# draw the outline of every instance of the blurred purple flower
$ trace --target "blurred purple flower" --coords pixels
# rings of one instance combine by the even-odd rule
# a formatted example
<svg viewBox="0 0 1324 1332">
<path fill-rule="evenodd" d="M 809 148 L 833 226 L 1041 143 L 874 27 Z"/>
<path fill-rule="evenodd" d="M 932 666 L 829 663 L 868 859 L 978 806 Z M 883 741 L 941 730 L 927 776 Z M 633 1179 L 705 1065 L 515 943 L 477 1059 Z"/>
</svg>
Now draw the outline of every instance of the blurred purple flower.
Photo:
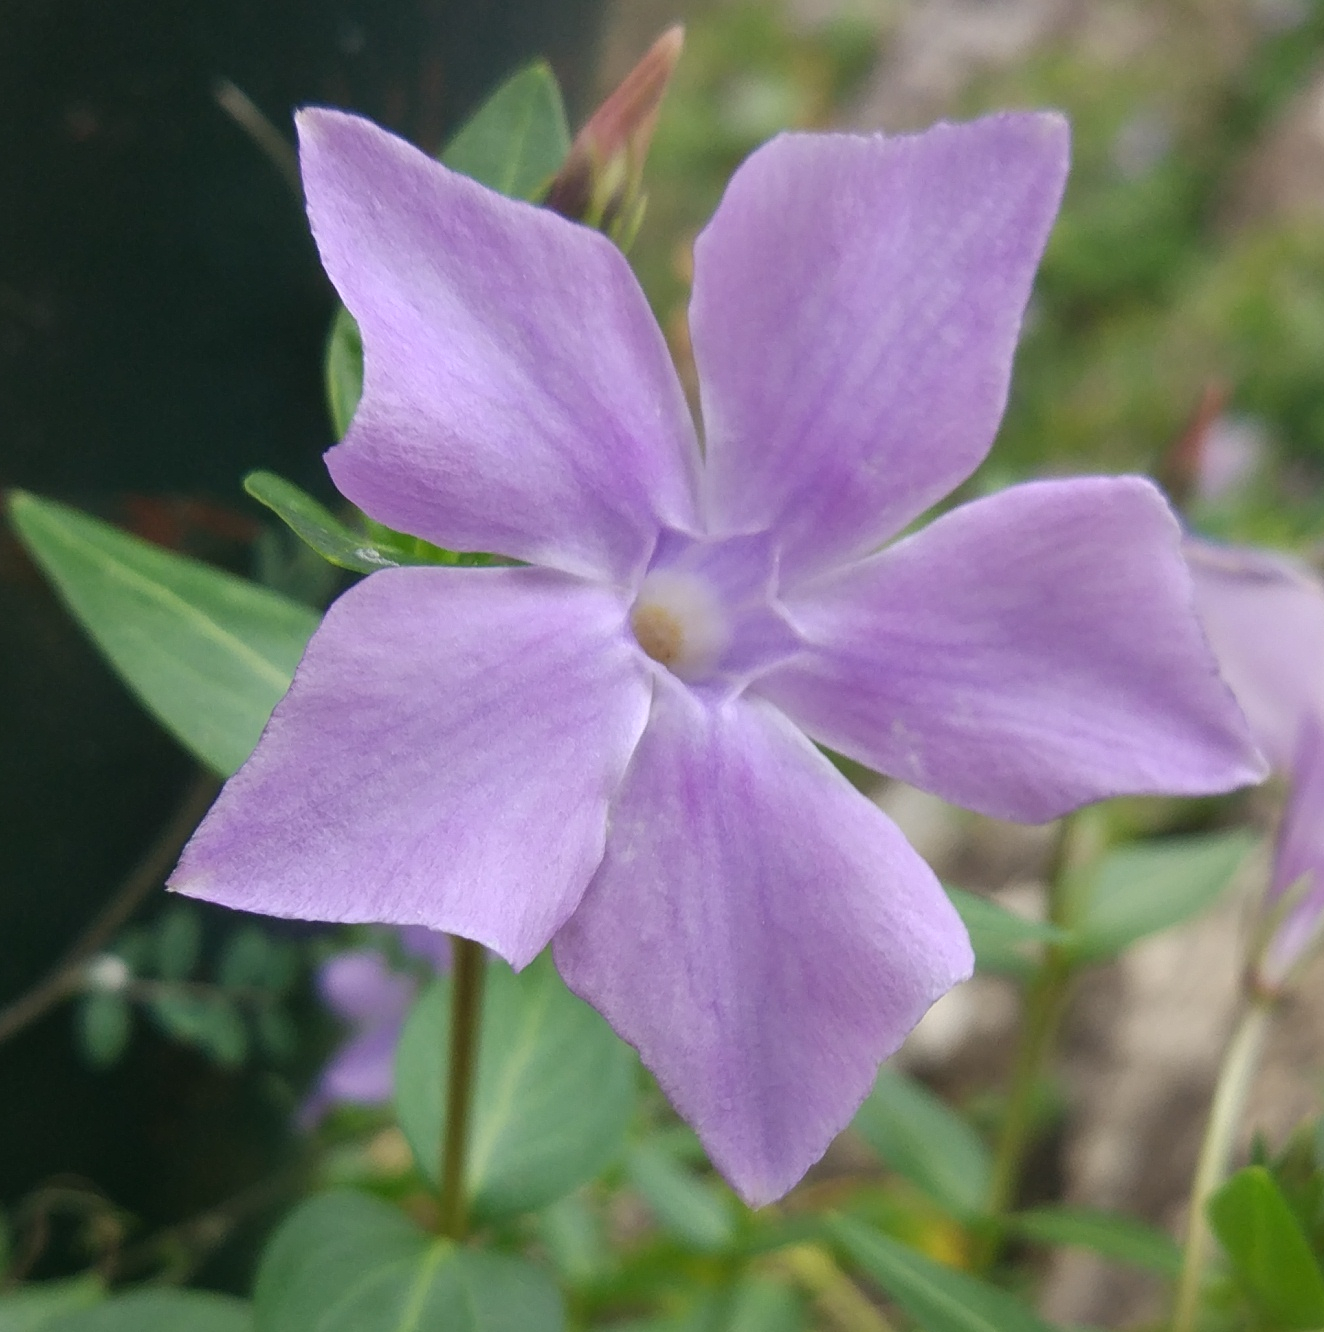
<svg viewBox="0 0 1324 1332">
<path fill-rule="evenodd" d="M 351 1034 L 331 1057 L 299 1116 L 302 1124 L 311 1127 L 335 1104 L 378 1105 L 392 1099 L 395 1051 L 408 1010 L 418 987 L 418 975 L 395 969 L 381 948 L 366 948 L 344 951 L 330 958 L 319 970 L 317 981 L 319 994 L 331 1012 L 351 1029 Z M 411 926 L 397 932 L 402 953 L 442 969 L 449 965 L 450 945 L 448 936 L 423 927 Z"/>
<path fill-rule="evenodd" d="M 462 179 L 363 119 L 313 110 L 299 118 L 305 190 L 323 262 L 364 334 L 366 383 L 357 419 L 327 463 L 341 492 L 377 520 L 449 548 L 493 551 L 534 567 L 393 569 L 368 577 L 332 606 L 256 751 L 188 846 L 172 886 L 211 900 L 279 915 L 421 923 L 478 940 L 521 967 L 553 940 L 560 973 L 633 1044 L 728 1179 L 755 1205 L 788 1190 L 856 1111 L 878 1069 L 934 999 L 971 971 L 968 936 L 935 878 L 878 808 L 846 783 L 813 742 L 985 813 L 1035 822 L 1124 791 L 1210 792 L 1258 779 L 1257 757 L 1195 621 L 1174 517 L 1141 478 L 1063 480 L 1020 486 L 955 510 L 885 549 L 880 547 L 967 478 L 989 450 L 1004 406 L 1020 321 L 1066 175 L 1069 133 L 1056 114 L 1007 114 L 911 136 L 785 135 L 757 151 L 737 172 L 697 247 L 690 321 L 706 436 L 702 449 L 664 341 L 625 259 L 605 237 Z"/>
<path fill-rule="evenodd" d="M 1257 964 L 1258 980 L 1275 989 L 1310 949 L 1324 927 L 1324 584 L 1302 564 L 1269 552 L 1189 540 L 1187 553 L 1196 591 L 1196 605 L 1225 677 L 1239 700 L 1255 738 L 1275 771 L 1288 778 L 1289 795 L 1280 828 L 1267 902 L 1268 910 L 1282 912 Z"/>
</svg>

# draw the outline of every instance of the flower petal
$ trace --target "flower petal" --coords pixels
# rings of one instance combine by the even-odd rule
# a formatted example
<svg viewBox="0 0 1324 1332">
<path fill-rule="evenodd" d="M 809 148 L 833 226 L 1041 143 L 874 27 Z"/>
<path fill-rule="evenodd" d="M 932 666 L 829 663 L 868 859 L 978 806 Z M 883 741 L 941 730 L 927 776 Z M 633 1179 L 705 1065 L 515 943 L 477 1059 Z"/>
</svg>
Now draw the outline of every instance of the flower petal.
<svg viewBox="0 0 1324 1332">
<path fill-rule="evenodd" d="M 1263 977 L 1272 984 L 1279 983 L 1319 939 L 1324 908 L 1324 722 L 1312 717 L 1303 724 L 1292 770 L 1292 787 L 1280 828 L 1268 901 L 1274 902 L 1293 889 L 1302 895 L 1288 910 L 1269 943 L 1261 964 Z"/>
<path fill-rule="evenodd" d="M 484 550 L 573 572 L 626 577 L 645 562 L 661 524 L 692 528 L 697 447 L 686 404 L 659 329 L 623 256 L 606 238 L 548 212 L 496 195 L 361 118 L 313 109 L 299 114 L 301 161 L 309 215 L 326 270 L 361 327 L 365 353 L 364 399 L 344 442 L 326 456 L 339 490 L 373 518 L 451 549 Z"/>
<path fill-rule="evenodd" d="M 1269 552 L 1188 540 L 1184 547 L 1195 585 L 1196 606 L 1223 673 L 1246 715 L 1256 739 L 1275 770 L 1285 773 L 1292 764 L 1301 728 L 1310 716 L 1324 717 L 1324 586 L 1305 566 Z"/>
<path fill-rule="evenodd" d="M 1192 610 L 1190 580 L 1179 551 L 1177 523 L 1154 487 L 1138 477 L 1031 482 L 957 509 L 880 554 L 798 590 L 785 607 L 812 651 L 771 671 L 755 686 L 820 741 L 858 760 L 956 803 L 995 816 L 1033 822 L 1049 819 L 1083 803 L 1126 793 L 1195 794 L 1226 790 L 1262 779 L 1263 770 L 1229 690 L 1224 686 Z"/>
<path fill-rule="evenodd" d="M 265 914 L 322 920 L 418 924 L 479 940 L 518 967 L 532 959 L 573 909 L 602 857 L 607 809 L 647 717 L 651 675 L 624 628 L 626 609 L 617 595 L 562 575 L 533 569 L 458 570 L 418 567 L 375 573 L 332 606 L 251 759 L 228 784 L 186 850 L 170 886 L 190 895 Z"/>
<path fill-rule="evenodd" d="M 932 874 L 880 811 L 852 788 L 783 716 L 760 702 L 736 699 L 717 707 L 665 676 L 658 682 L 652 715 L 612 813 L 606 856 L 581 905 L 554 942 L 563 978 L 636 1047 L 679 1112 L 695 1127 L 716 1166 L 751 1205 L 767 1203 L 791 1188 L 850 1119 L 872 1084 L 878 1068 L 936 998 L 971 972 L 972 958 L 965 930 Z"/>
<path fill-rule="evenodd" d="M 1015 344 L 1034 273 L 1059 202 L 1067 167 L 1068 128 L 1056 114 L 1004 114 L 911 136 L 788 135 L 763 146 L 736 172 L 711 223 L 696 243 L 691 329 L 702 390 L 710 526 L 716 530 L 748 532 L 774 526 L 784 541 L 784 572 L 820 569 L 870 552 L 968 476 L 989 450 L 1004 407 Z"/>
</svg>

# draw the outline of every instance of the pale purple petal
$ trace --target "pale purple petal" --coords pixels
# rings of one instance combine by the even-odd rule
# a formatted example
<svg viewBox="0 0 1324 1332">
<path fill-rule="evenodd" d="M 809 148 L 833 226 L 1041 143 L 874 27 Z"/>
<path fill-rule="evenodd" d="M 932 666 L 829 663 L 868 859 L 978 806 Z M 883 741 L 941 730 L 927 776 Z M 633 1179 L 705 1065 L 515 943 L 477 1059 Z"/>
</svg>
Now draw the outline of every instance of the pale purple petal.
<svg viewBox="0 0 1324 1332">
<path fill-rule="evenodd" d="M 649 675 L 624 626 L 627 608 L 616 593 L 555 573 L 531 569 L 460 570 L 418 567 L 375 573 L 333 604 L 251 759 L 228 784 L 184 853 L 170 886 L 190 895 L 265 914 L 324 920 L 418 924 L 479 940 L 518 967 L 532 959 L 575 906 L 603 854 L 607 809 L 648 715 Z"/>
<path fill-rule="evenodd" d="M 876 1070 L 936 998 L 971 972 L 972 958 L 965 930 L 932 874 L 877 807 L 856 792 L 785 718 L 763 703 L 737 699 L 720 706 L 664 676 L 658 682 L 652 716 L 612 812 L 608 852 L 582 903 L 555 941 L 555 959 L 568 984 L 601 1011 L 642 1056 L 679 1112 L 696 1129 L 715 1165 L 751 1205 L 765 1204 L 790 1188 L 848 1122 L 875 1079 Z"/>
<path fill-rule="evenodd" d="M 1032 822 L 1049 819 L 1083 803 L 1126 793 L 1196 794 L 1223 791 L 1262 779 L 1263 767 L 1196 620 L 1176 522 L 1155 487 L 1138 477 L 1032 482 L 958 508 L 883 553 L 798 590 L 785 607 L 812 651 L 774 669 L 755 686 L 820 741 L 881 771 L 986 814 Z"/>
<path fill-rule="evenodd" d="M 1194 581 L 1197 608 L 1224 675 L 1246 715 L 1255 738 L 1276 771 L 1286 772 L 1292 765 L 1302 726 L 1310 716 L 1324 717 L 1324 586 L 1305 566 L 1269 552 L 1188 539 L 1185 551 Z"/>
<path fill-rule="evenodd" d="M 706 497 L 713 531 L 753 531 L 774 526 L 783 541 L 783 573 L 826 567 L 868 553 L 964 480 L 986 455 L 1003 412 L 1016 341 L 1034 273 L 1061 196 L 1068 160 L 1068 125 L 1057 114 L 1004 114 L 911 136 L 788 135 L 758 149 L 735 174 L 712 221 L 697 241 L 691 324 L 706 432 Z"/>
<path fill-rule="evenodd" d="M 1262 966 L 1267 979 L 1280 981 L 1319 939 L 1324 921 L 1324 720 L 1312 718 L 1303 724 L 1291 775 L 1291 790 L 1280 829 L 1272 879 L 1268 900 L 1273 903 L 1290 891 L 1301 894 L 1279 925 L 1268 946 Z"/>
<path fill-rule="evenodd" d="M 344 1021 L 359 1024 L 397 1021 L 404 1016 L 414 990 L 414 982 L 411 976 L 392 970 L 378 949 L 356 949 L 340 953 L 327 960 L 318 970 L 317 987 L 322 1000 L 335 1015 Z"/>
<path fill-rule="evenodd" d="M 661 525 L 693 527 L 697 448 L 690 416 L 661 334 L 625 258 L 607 238 L 550 213 L 490 192 L 363 119 L 321 109 L 299 114 L 301 162 L 309 215 L 325 268 L 361 328 L 365 354 L 364 397 L 346 440 L 326 457 L 338 489 L 373 518 L 451 549 L 484 550 L 573 572 L 626 577 L 642 567 Z"/>
</svg>

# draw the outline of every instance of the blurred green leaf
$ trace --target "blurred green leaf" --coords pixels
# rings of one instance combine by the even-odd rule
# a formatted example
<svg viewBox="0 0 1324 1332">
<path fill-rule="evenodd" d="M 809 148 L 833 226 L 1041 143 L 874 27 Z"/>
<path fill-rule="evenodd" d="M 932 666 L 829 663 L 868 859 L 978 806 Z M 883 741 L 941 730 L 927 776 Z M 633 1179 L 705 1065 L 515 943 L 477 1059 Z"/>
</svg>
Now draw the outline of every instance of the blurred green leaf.
<svg viewBox="0 0 1324 1332">
<path fill-rule="evenodd" d="M 357 323 L 343 304 L 333 319 L 328 336 L 324 359 L 324 373 L 328 409 L 336 440 L 343 438 L 352 420 L 362 394 L 363 376 L 363 351 L 361 335 Z M 261 496 L 256 495 L 264 503 L 268 502 Z"/>
<path fill-rule="evenodd" d="M 540 1212 L 537 1219 L 539 1236 L 560 1278 L 570 1284 L 581 1284 L 594 1278 L 606 1268 L 611 1259 L 611 1253 L 600 1217 L 579 1193 L 564 1196 Z"/>
<path fill-rule="evenodd" d="M 945 886 L 945 890 L 969 931 L 978 970 L 1019 976 L 1027 973 L 1033 965 L 1033 949 L 1037 946 L 1064 938 L 1062 931 L 1050 923 L 1027 920 L 986 898 L 957 888 Z"/>
<path fill-rule="evenodd" d="M 1093 1209 L 1062 1206 L 1046 1206 L 1021 1212 L 1008 1218 L 1007 1226 L 1021 1236 L 1047 1246 L 1084 1248 L 1112 1261 L 1174 1278 L 1180 1272 L 1182 1257 L 1180 1248 L 1168 1233 L 1129 1217 Z"/>
<path fill-rule="evenodd" d="M 118 1061 L 127 1046 L 132 1031 L 132 1012 L 128 1002 L 122 994 L 100 991 L 86 995 L 77 1008 L 77 1029 L 80 1046 L 89 1062 L 97 1067 L 106 1068 Z"/>
<path fill-rule="evenodd" d="M 538 60 L 518 71 L 498 88 L 450 140 L 440 157 L 445 165 L 515 199 L 533 200 L 541 197 L 570 149 L 570 137 L 559 87 L 550 66 Z"/>
<path fill-rule="evenodd" d="M 722 1325 L 722 1332 L 803 1332 L 809 1325 L 804 1303 L 798 1295 L 780 1282 L 757 1276 L 747 1276 L 741 1280 L 732 1292 L 729 1307 Z"/>
<path fill-rule="evenodd" d="M 695 1249 L 713 1251 L 723 1249 L 734 1238 L 736 1227 L 734 1200 L 710 1181 L 702 1178 L 657 1143 L 647 1142 L 632 1148 L 626 1157 L 626 1174 L 662 1228 Z"/>
<path fill-rule="evenodd" d="M 1112 957 L 1137 940 L 1180 923 L 1204 910 L 1227 888 L 1257 839 L 1249 832 L 1233 831 L 1170 838 L 1120 847 L 1107 855 L 1094 873 L 1084 914 L 1070 936 L 1070 947 L 1083 961 Z"/>
<path fill-rule="evenodd" d="M 0 1297 L 0 1332 L 53 1332 L 55 1321 L 70 1313 L 95 1305 L 105 1297 L 101 1280 L 92 1274 L 64 1279 L 28 1284 Z"/>
<path fill-rule="evenodd" d="M 559 1295 L 544 1273 L 516 1258 L 466 1247 L 421 1232 L 394 1207 L 366 1195 L 346 1192 L 315 1197 L 302 1204 L 277 1231 L 264 1254 L 257 1277 L 254 1296 L 257 1332 L 480 1332 L 561 1332 L 565 1324 Z"/>
<path fill-rule="evenodd" d="M 369 573 L 404 562 L 388 548 L 351 529 L 324 506 L 297 486 L 276 474 L 268 471 L 253 471 L 243 479 L 246 492 L 277 515 L 298 537 L 330 563 L 354 572 Z"/>
<path fill-rule="evenodd" d="M 1009 1294 L 967 1274 L 949 1269 L 852 1219 L 837 1217 L 829 1219 L 829 1228 L 851 1257 L 925 1332 L 1050 1332 L 1051 1326 Z"/>
<path fill-rule="evenodd" d="M 988 1150 L 976 1131 L 955 1111 L 921 1084 L 890 1067 L 884 1067 L 852 1125 L 891 1169 L 915 1185 L 941 1207 L 961 1218 L 978 1213 L 986 1204 L 992 1165 Z"/>
<path fill-rule="evenodd" d="M 1235 1173 L 1209 1201 L 1207 1207 L 1210 1223 L 1226 1253 L 1240 1287 L 1266 1317 L 1282 1329 L 1303 1331 L 1324 1327 L 1324 1279 L 1300 1225 L 1270 1172 L 1262 1166 L 1252 1166 Z"/>
<path fill-rule="evenodd" d="M 254 1325 L 250 1306 L 237 1298 L 208 1292 L 189 1290 L 142 1290 L 114 1297 L 92 1308 L 60 1317 L 44 1327 L 44 1332 L 252 1332 Z"/>
<path fill-rule="evenodd" d="M 200 914 L 195 907 L 177 900 L 163 912 L 156 925 L 155 942 L 155 961 L 158 974 L 165 979 L 177 981 L 189 978 L 198 966 L 202 942 L 202 927 Z"/>
<path fill-rule="evenodd" d="M 223 994 L 200 994 L 183 991 L 174 993 L 168 991 L 151 997 L 147 1009 L 166 1033 L 178 1041 L 196 1047 L 224 1066 L 235 1067 L 244 1061 L 247 1051 L 247 1034 L 241 1017 L 231 1002 Z"/>
<path fill-rule="evenodd" d="M 11 492 L 9 514 L 19 538 L 52 581 L 68 608 L 142 702 L 193 754 L 223 777 L 232 774 L 251 753 L 274 705 L 287 690 L 296 665 L 319 617 L 310 609 L 243 580 L 149 544 L 75 510 L 20 492 Z"/>
<path fill-rule="evenodd" d="M 483 1004 L 483 1019 L 467 1158 L 468 1186 L 475 1210 L 489 1216 L 536 1209 L 594 1177 L 621 1153 L 635 1098 L 635 1056 L 594 1010 L 571 993 L 561 980 L 548 953 L 517 975 L 500 961 L 488 963 Z M 443 1132 L 450 1003 L 449 980 L 441 977 L 425 991 L 408 1018 L 396 1055 L 396 1102 L 399 1121 L 423 1172 L 436 1179 Z"/>
<path fill-rule="evenodd" d="M 255 924 L 246 924 L 230 936 L 222 951 L 217 971 L 217 978 L 220 985 L 228 989 L 241 989 L 274 990 L 278 988 L 274 983 L 277 968 L 276 947 L 263 929 Z"/>
</svg>

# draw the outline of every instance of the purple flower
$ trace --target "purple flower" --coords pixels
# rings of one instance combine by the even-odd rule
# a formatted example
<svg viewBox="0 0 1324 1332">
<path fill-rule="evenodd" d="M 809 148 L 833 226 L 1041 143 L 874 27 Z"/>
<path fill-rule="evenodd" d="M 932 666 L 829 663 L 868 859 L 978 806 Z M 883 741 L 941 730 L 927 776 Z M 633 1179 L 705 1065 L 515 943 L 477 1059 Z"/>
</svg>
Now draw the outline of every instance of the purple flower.
<svg viewBox="0 0 1324 1332">
<path fill-rule="evenodd" d="M 1121 791 L 1209 792 L 1257 779 L 1256 757 L 1195 621 L 1174 518 L 1154 488 L 1136 477 L 1029 484 L 962 507 L 881 551 L 880 547 L 970 475 L 988 451 L 1004 406 L 1019 323 L 1067 171 L 1067 126 L 1058 115 L 1003 115 L 911 136 L 784 135 L 742 165 L 696 247 L 691 323 L 706 438 L 702 450 L 662 336 L 622 255 L 604 236 L 483 189 L 359 118 L 312 110 L 299 118 L 305 190 L 324 264 L 363 331 L 366 379 L 359 415 L 327 462 L 340 491 L 379 521 L 450 548 L 494 551 L 532 567 L 393 569 L 368 577 L 332 606 L 252 759 L 229 784 L 185 853 L 172 886 L 212 900 L 279 915 L 421 923 L 478 940 L 521 967 L 552 940 L 561 975 L 633 1044 L 734 1187 L 756 1205 L 787 1191 L 852 1116 L 878 1069 L 934 999 L 971 971 L 969 940 L 937 881 L 884 815 L 840 776 L 813 741 L 979 811 L 1033 821 Z"/>
<path fill-rule="evenodd" d="M 330 958 L 318 971 L 318 990 L 327 1007 L 350 1028 L 352 1033 L 331 1057 L 301 1113 L 301 1122 L 311 1127 L 332 1105 L 343 1103 L 374 1105 L 389 1102 L 393 1089 L 395 1052 L 404 1021 L 417 989 L 417 976 L 393 968 L 380 948 L 347 950 Z M 402 952 L 440 969 L 449 964 L 449 937 L 417 925 L 398 931 Z"/>
<path fill-rule="evenodd" d="M 1282 913 L 1257 964 L 1258 979 L 1276 989 L 1310 949 L 1324 926 L 1324 584 L 1301 564 L 1268 552 L 1190 540 L 1186 547 L 1196 591 L 1196 606 L 1226 678 L 1242 706 L 1254 736 L 1275 771 L 1288 778 L 1289 795 L 1280 828 L 1267 900 L 1268 910 Z"/>
</svg>

